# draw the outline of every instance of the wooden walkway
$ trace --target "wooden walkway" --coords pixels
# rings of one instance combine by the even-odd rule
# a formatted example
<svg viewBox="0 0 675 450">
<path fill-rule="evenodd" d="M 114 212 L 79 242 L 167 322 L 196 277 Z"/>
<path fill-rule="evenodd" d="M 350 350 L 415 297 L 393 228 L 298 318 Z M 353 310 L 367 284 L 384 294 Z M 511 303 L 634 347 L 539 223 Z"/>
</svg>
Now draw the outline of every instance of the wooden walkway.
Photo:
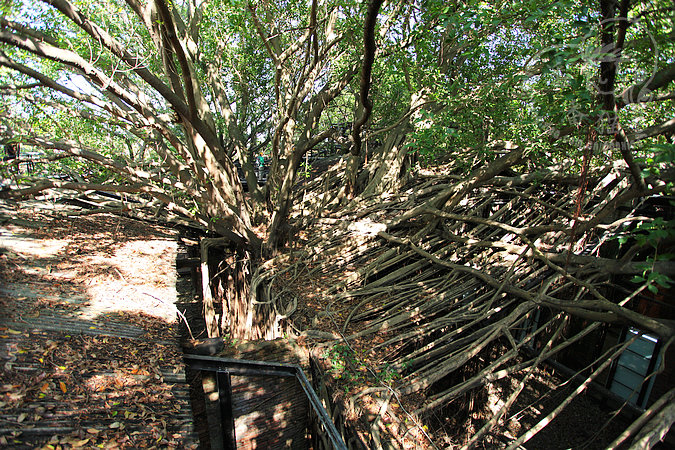
<svg viewBox="0 0 675 450">
<path fill-rule="evenodd" d="M 43 211 L 36 206 L 19 208 L 0 203 L 0 448 L 102 448 L 196 448 L 198 440 L 193 430 L 188 387 L 185 381 L 182 357 L 176 334 L 177 323 L 166 319 L 175 311 L 173 304 L 181 300 L 176 293 L 175 258 L 178 238 L 155 228 L 143 230 L 144 224 L 126 219 L 96 216 L 85 220 L 62 217 L 63 211 Z"/>
</svg>

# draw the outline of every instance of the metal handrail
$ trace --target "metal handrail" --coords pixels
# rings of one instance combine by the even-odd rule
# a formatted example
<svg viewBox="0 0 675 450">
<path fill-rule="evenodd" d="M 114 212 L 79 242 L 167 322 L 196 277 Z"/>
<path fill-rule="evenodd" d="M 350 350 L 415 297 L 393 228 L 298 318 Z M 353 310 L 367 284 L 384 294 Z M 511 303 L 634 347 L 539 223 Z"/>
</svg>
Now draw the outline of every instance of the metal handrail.
<svg viewBox="0 0 675 450">
<path fill-rule="evenodd" d="M 333 447 L 338 450 L 347 450 L 346 446 L 330 417 L 300 366 L 295 364 L 247 360 L 188 354 L 184 354 L 184 360 L 187 366 L 194 370 L 228 374 L 238 376 L 278 376 L 295 377 L 300 384 L 321 423 L 324 427 Z"/>
</svg>

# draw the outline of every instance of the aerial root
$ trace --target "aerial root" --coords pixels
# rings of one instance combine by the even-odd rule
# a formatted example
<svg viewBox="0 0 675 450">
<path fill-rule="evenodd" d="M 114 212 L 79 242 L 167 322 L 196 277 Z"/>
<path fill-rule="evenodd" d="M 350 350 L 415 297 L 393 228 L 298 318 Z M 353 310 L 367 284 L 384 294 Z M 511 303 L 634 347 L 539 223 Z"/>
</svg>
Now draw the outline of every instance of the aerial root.
<svg viewBox="0 0 675 450">
<path fill-rule="evenodd" d="M 640 273 L 640 263 L 600 257 L 600 249 L 632 222 L 651 219 L 616 210 L 617 198 L 624 202 L 637 198 L 627 174 L 614 169 L 593 175 L 581 202 L 581 214 L 575 215 L 578 188 L 569 176 L 564 183 L 546 182 L 563 176 L 550 171 L 536 186 L 522 177 L 474 177 L 468 182 L 454 182 L 446 176 L 420 178 L 387 200 L 362 198 L 354 207 L 316 221 L 306 248 L 311 249 L 301 263 L 311 265 L 311 273 L 337 280 L 323 285 L 325 310 L 317 314 L 327 346 L 336 339 L 370 348 L 368 364 L 374 368 L 394 371 L 395 389 L 399 394 L 427 393 L 424 403 L 416 405 L 414 416 L 425 416 L 474 391 L 515 376 L 519 381 L 497 413 L 489 416 L 472 442 L 472 446 L 505 421 L 509 409 L 519 401 L 520 393 L 545 359 L 552 358 L 606 324 L 627 323 L 668 340 L 675 332 L 669 324 L 644 316 L 627 307 L 645 287 L 627 291 L 616 283 L 617 277 Z M 594 363 L 594 370 L 575 392 L 562 402 L 549 419 L 568 405 L 622 350 L 600 356 Z M 352 402 L 378 393 L 377 383 L 351 396 Z M 519 446 L 543 428 L 544 421 L 517 439 Z M 465 373 L 459 380 L 440 390 L 434 387 L 460 373 Z M 610 300 L 613 292 L 624 292 L 623 301 Z M 587 323 L 575 332 L 570 332 L 570 323 Z M 659 270 L 674 270 L 665 263 Z"/>
</svg>

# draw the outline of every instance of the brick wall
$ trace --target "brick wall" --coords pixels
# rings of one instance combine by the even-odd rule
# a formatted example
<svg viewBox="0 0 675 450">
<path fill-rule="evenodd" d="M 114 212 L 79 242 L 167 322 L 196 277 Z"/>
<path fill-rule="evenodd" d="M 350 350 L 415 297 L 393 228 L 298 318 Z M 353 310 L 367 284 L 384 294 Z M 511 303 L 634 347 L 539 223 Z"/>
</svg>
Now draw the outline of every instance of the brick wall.
<svg viewBox="0 0 675 450">
<path fill-rule="evenodd" d="M 309 448 L 308 430 L 309 403 L 305 394 L 295 377 L 257 376 L 231 376 L 232 401 L 237 449 L 275 449 L 280 448 L 305 449 Z M 302 367 L 307 367 L 307 355 L 296 345 L 282 339 L 271 341 L 259 341 L 245 342 L 233 347 L 228 348 L 222 356 L 241 359 L 298 364 Z"/>
<path fill-rule="evenodd" d="M 231 380 L 232 384 L 232 393 L 233 413 L 235 420 L 235 433 L 238 449 L 252 449 L 259 448 L 274 449 L 281 448 L 304 449 L 308 448 L 307 434 L 308 426 L 308 401 L 301 387 L 295 378 L 285 377 L 249 377 L 233 376 Z"/>
</svg>

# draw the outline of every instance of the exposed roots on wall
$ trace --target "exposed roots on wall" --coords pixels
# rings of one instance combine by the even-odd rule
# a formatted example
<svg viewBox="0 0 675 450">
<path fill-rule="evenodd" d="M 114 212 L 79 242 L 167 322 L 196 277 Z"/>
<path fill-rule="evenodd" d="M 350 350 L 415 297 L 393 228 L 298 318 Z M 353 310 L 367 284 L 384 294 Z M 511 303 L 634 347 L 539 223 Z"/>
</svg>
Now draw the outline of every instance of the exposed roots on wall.
<svg viewBox="0 0 675 450">
<path fill-rule="evenodd" d="M 510 411 L 533 378 L 541 377 L 543 361 L 564 354 L 610 324 L 628 325 L 669 343 L 675 334 L 672 322 L 645 314 L 640 302 L 650 294 L 645 286 L 626 281 L 644 272 L 646 249 L 634 244 L 619 248 L 618 238 L 641 222 L 654 220 L 640 215 L 646 198 L 662 191 L 657 185 L 648 192 L 639 192 L 631 186 L 630 174 L 619 165 L 595 171 L 581 196 L 577 179 L 554 169 L 522 176 L 504 175 L 506 169 L 521 159 L 519 150 L 513 150 L 491 165 L 459 180 L 451 174 L 422 173 L 396 194 L 356 199 L 346 208 L 336 208 L 339 166 L 308 183 L 300 194 L 296 219 L 305 231 L 296 237 L 303 245 L 258 269 L 253 284 L 274 311 L 278 334 L 286 332 L 314 343 L 346 388 L 345 402 L 371 409 L 370 431 L 379 439 L 392 427 L 381 425 L 385 413 L 398 424 L 393 439 L 403 446 L 414 428 L 419 439 L 422 421 L 439 416 L 452 404 L 458 405 L 498 386 L 506 387 L 495 408 L 484 406 L 471 434 L 447 439 L 471 446 L 512 437 L 511 448 L 530 439 L 610 366 L 629 344 L 623 343 L 597 350 L 579 373 L 579 382 L 537 425 L 515 437 L 505 433 Z M 663 274 L 673 274 L 673 264 L 662 262 L 651 267 Z M 447 445 L 431 435 L 428 445 Z M 641 427 L 635 427 L 630 438 L 639 434 Z"/>
</svg>

